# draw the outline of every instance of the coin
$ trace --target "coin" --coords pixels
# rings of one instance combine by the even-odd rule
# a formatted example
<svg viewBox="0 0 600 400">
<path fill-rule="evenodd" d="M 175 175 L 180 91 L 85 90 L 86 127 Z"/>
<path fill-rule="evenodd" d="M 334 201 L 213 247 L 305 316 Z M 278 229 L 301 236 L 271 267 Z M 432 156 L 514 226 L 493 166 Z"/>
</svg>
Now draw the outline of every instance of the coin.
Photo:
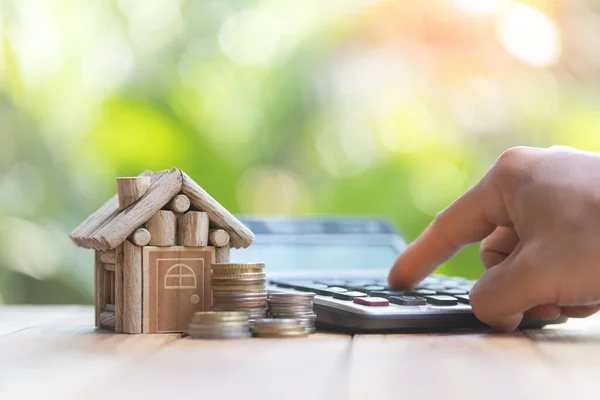
<svg viewBox="0 0 600 400">
<path fill-rule="evenodd" d="M 258 329 L 280 329 L 293 328 L 298 327 L 299 323 L 297 319 L 291 319 L 264 319 L 255 323 L 255 327 Z"/>
<path fill-rule="evenodd" d="M 274 338 L 297 337 L 304 337 L 308 336 L 311 332 L 305 329 L 298 329 L 296 330 L 285 331 L 275 332 L 267 332 L 253 331 L 257 336 L 265 338 Z"/>
<path fill-rule="evenodd" d="M 214 322 L 247 321 L 248 317 L 244 312 L 234 311 L 208 311 L 206 312 L 198 312 L 194 313 L 192 317 L 192 321 L 196 323 L 202 322 L 207 323 Z"/>
<path fill-rule="evenodd" d="M 224 286 L 218 285 L 212 285 L 213 291 L 220 291 L 239 292 L 243 291 L 262 292 L 265 290 L 265 285 L 264 284 L 260 285 L 222 285 Z"/>
<path fill-rule="evenodd" d="M 293 302 L 291 303 L 306 301 L 310 301 L 312 302 L 315 296 L 315 293 L 309 292 L 298 293 L 286 292 L 278 292 L 274 293 L 269 293 L 270 299 L 278 303 Z"/>
<path fill-rule="evenodd" d="M 255 278 L 225 279 L 216 279 L 215 280 L 213 276 L 212 285 L 215 286 L 221 286 L 250 285 L 258 285 L 262 284 L 263 286 L 266 282 L 266 279 L 262 278 Z"/>
<path fill-rule="evenodd" d="M 266 273 L 212 273 L 212 280 L 231 279 L 266 279 Z"/>
<path fill-rule="evenodd" d="M 265 337 L 280 337 L 305 336 L 310 332 L 301 324 L 299 320 L 293 319 L 263 319 L 263 320 L 255 320 L 251 327 L 252 331 L 256 336 Z"/>
<path fill-rule="evenodd" d="M 255 262 L 248 263 L 218 263 L 212 264 L 213 271 L 230 270 L 241 270 L 246 269 L 257 270 L 261 270 L 265 268 L 265 263 Z"/>
</svg>

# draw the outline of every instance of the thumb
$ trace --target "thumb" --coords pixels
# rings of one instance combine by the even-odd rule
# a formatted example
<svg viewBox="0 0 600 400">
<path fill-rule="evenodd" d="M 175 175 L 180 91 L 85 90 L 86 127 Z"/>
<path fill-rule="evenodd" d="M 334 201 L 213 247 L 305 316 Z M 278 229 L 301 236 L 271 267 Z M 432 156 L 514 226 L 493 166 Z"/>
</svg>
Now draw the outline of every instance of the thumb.
<svg viewBox="0 0 600 400">
<path fill-rule="evenodd" d="M 499 330 L 506 331 L 514 331 L 522 321 L 524 312 L 538 305 L 552 303 L 552 289 L 551 283 L 543 280 L 539 270 L 540 266 L 536 262 L 536 252 L 520 244 L 504 261 L 485 272 L 474 286 L 470 295 L 471 306 L 476 317 L 483 322 Z"/>
</svg>

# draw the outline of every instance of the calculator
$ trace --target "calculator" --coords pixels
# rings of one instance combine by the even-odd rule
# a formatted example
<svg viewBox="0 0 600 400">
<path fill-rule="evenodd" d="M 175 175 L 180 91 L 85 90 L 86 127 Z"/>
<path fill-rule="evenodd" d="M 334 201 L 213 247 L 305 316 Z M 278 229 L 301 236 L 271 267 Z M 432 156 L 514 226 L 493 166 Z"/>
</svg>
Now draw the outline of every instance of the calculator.
<svg viewBox="0 0 600 400">
<path fill-rule="evenodd" d="M 238 218 L 255 233 L 255 241 L 250 248 L 231 250 L 231 262 L 265 262 L 268 281 L 268 290 L 272 292 L 315 292 L 314 306 L 317 327 L 354 332 L 377 332 L 423 330 L 454 328 L 481 328 L 486 326 L 474 316 L 469 303 L 469 293 L 475 282 L 462 277 L 435 274 L 426 278 L 414 288 L 400 291 L 391 289 L 387 282 L 387 276 L 394 261 L 406 246 L 406 241 L 391 222 L 381 218 L 316 216 L 312 217 L 276 217 L 242 216 Z M 552 321 L 524 321 L 521 327 L 536 328 L 544 325 L 565 322 L 566 318 L 562 317 Z"/>
</svg>

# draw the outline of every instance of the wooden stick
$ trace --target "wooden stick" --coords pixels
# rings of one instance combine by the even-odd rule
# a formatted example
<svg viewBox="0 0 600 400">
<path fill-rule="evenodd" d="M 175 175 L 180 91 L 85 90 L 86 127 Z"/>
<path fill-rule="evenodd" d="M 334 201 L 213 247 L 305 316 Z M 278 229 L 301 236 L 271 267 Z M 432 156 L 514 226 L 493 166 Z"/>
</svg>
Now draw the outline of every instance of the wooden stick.
<svg viewBox="0 0 600 400">
<path fill-rule="evenodd" d="M 123 321 L 123 332 L 130 333 L 142 333 L 142 248 L 134 245 L 126 240 L 123 245 L 124 266 L 123 277 L 124 294 Z"/>
<path fill-rule="evenodd" d="M 94 233 L 98 231 L 116 217 L 120 212 L 118 204 L 118 196 L 115 195 L 101 207 L 87 218 L 77 227 L 73 231 L 70 235 L 70 237 L 77 246 L 87 248 L 94 248 L 93 244 L 90 240 Z M 148 170 L 143 172 L 140 176 L 150 176 L 153 184 L 165 175 L 167 171 L 158 172 L 154 174 Z"/>
<path fill-rule="evenodd" d="M 147 229 L 143 228 L 138 228 L 128 239 L 137 246 L 143 247 L 149 244 L 151 240 L 151 235 L 150 233 Z"/>
<path fill-rule="evenodd" d="M 209 244 L 216 247 L 222 247 L 228 245 L 230 240 L 230 236 L 225 230 L 221 229 L 212 229 L 214 230 L 210 230 L 208 240 L 209 240 Z"/>
<path fill-rule="evenodd" d="M 123 282 L 124 260 L 124 245 L 119 245 L 115 250 L 116 265 L 115 266 L 115 314 L 116 318 L 115 329 L 116 332 L 123 332 L 123 324 L 124 292 Z"/>
<path fill-rule="evenodd" d="M 104 270 L 104 266 L 100 259 L 100 252 L 96 251 L 95 254 L 94 281 L 95 298 L 94 302 L 95 310 L 95 324 L 98 329 L 100 326 L 100 315 L 104 308 Z"/>
<path fill-rule="evenodd" d="M 94 247 L 99 250 L 108 250 L 114 248 L 121 243 L 132 233 L 148 219 L 168 203 L 175 195 L 181 191 L 181 171 L 177 169 L 173 169 L 164 174 L 160 179 L 151 186 L 146 194 L 136 203 L 126 210 L 122 211 L 113 219 L 94 234 L 91 240 Z M 153 237 L 154 233 L 149 229 Z"/>
<path fill-rule="evenodd" d="M 202 210 L 207 213 L 212 225 L 218 228 L 227 230 L 231 237 L 230 242 L 231 246 L 236 248 L 247 247 L 253 242 L 255 234 L 230 213 L 196 183 L 186 174 L 182 171 L 183 183 L 182 192 L 188 196 L 193 206 L 198 209 Z"/>
<path fill-rule="evenodd" d="M 215 253 L 216 263 L 226 263 L 230 262 L 230 246 L 228 243 L 226 246 L 220 247 L 216 247 Z"/>
<path fill-rule="evenodd" d="M 104 251 L 100 252 L 100 261 L 106 264 L 116 264 L 115 257 L 115 252 L 114 250 L 110 250 L 108 251 Z"/>
<path fill-rule="evenodd" d="M 200 247 L 207 246 L 208 242 L 209 220 L 207 213 L 204 212 L 190 211 L 181 216 L 178 221 L 178 237 L 180 245 L 187 247 Z"/>
<path fill-rule="evenodd" d="M 174 246 L 176 241 L 176 235 L 177 219 L 175 214 L 171 211 L 159 210 L 150 218 L 146 224 L 148 230 L 151 236 L 149 243 L 153 246 L 164 246 L 162 247 Z"/>
<path fill-rule="evenodd" d="M 107 271 L 115 271 L 115 264 L 104 264 L 104 269 Z"/>
<path fill-rule="evenodd" d="M 121 177 L 117 178 L 117 192 L 119 203 L 119 207 L 122 211 L 135 203 L 147 192 L 151 182 L 150 177 L 143 176 L 145 177 Z"/>
<path fill-rule="evenodd" d="M 100 319 L 100 326 L 110 329 L 114 330 L 115 328 L 115 313 L 110 311 L 104 311 L 100 313 L 99 321 Z"/>
<path fill-rule="evenodd" d="M 177 213 L 183 213 L 189 210 L 191 203 L 189 198 L 186 195 L 180 194 L 176 196 L 168 203 L 166 207 L 167 209 Z"/>
</svg>

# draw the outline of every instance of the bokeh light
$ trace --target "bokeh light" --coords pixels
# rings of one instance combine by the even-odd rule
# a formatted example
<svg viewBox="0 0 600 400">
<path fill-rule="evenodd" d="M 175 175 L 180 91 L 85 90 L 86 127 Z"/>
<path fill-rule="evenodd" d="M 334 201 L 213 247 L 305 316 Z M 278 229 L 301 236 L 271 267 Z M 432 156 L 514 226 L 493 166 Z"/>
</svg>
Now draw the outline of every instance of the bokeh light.
<svg viewBox="0 0 600 400">
<path fill-rule="evenodd" d="M 490 15 L 497 11 L 504 5 L 510 1 L 508 0 L 454 0 L 454 3 L 460 8 L 466 11 L 475 15 L 482 16 Z"/>
<path fill-rule="evenodd" d="M 497 27 L 497 32 L 502 45 L 513 55 L 519 59 L 534 66 L 541 67 L 552 65 L 557 62 L 561 53 L 561 40 L 557 29 L 554 23 L 543 13 L 525 4 L 516 3 L 510 6 L 498 22 Z"/>
<path fill-rule="evenodd" d="M 79 1 L 5 0 L 0 21 L 0 184 L 0 303 L 92 302 L 92 253 L 72 246 L 68 232 L 115 193 L 115 176 L 135 175 L 146 169 L 182 168 L 233 213 L 380 215 L 391 219 L 408 239 L 414 239 L 437 213 L 480 179 L 502 151 L 516 145 L 545 146 L 559 143 L 600 152 L 599 30 L 600 4 L 597 0 L 543 1 L 494 0 L 427 0 L 415 2 L 390 0 L 322 1 L 314 0 L 210 1 L 156 0 Z M 442 267 L 442 271 L 476 278 L 482 272 L 476 246 L 472 246 Z"/>
</svg>

